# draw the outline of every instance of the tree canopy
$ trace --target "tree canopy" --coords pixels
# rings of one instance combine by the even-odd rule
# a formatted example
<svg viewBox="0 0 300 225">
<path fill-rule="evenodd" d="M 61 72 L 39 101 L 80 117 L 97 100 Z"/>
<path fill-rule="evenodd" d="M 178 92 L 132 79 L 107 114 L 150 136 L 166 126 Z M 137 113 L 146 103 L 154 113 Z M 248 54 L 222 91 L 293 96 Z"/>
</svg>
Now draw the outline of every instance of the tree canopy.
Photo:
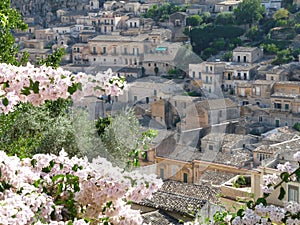
<svg viewBox="0 0 300 225">
<path fill-rule="evenodd" d="M 231 12 L 220 12 L 222 13 L 218 13 L 215 20 L 215 23 L 219 25 L 223 25 L 234 24 L 235 22 L 235 15 Z"/>
<path fill-rule="evenodd" d="M 202 17 L 198 15 L 191 15 L 193 16 L 189 16 L 186 20 L 186 24 L 189 26 L 199 26 L 203 21 Z"/>
<path fill-rule="evenodd" d="M 0 55 L 0 62 L 6 62 L 11 64 L 18 65 L 19 63 L 17 60 L 16 55 L 18 51 L 18 47 L 16 46 L 15 45 L 15 40 L 13 35 L 11 31 L 14 30 L 24 30 L 27 28 L 27 24 L 23 21 L 22 17 L 19 12 L 15 9 L 11 8 L 10 1 L 11 0 L 2 0 L 0 3 L 0 50 L 1 48 Z"/>
<path fill-rule="evenodd" d="M 240 24 L 253 24 L 253 23 L 258 21 L 263 18 L 263 15 L 265 11 L 265 9 L 261 4 L 261 0 L 243 0 L 234 11 L 234 15 L 236 16 L 237 23 Z"/>
<path fill-rule="evenodd" d="M 288 19 L 289 15 L 289 11 L 286 9 L 282 8 L 280 9 L 274 13 L 273 17 L 274 19 L 274 20 L 278 21 L 276 20 Z"/>
</svg>

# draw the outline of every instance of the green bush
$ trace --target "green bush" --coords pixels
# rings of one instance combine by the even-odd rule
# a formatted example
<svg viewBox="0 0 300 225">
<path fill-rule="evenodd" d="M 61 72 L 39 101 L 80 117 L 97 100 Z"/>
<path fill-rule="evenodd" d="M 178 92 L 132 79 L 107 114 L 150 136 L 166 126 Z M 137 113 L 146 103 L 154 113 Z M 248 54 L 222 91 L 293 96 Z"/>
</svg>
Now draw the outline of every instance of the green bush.
<svg viewBox="0 0 300 225">
<path fill-rule="evenodd" d="M 237 179 L 233 182 L 233 186 L 236 188 L 240 188 L 241 186 L 246 185 L 246 180 L 244 176 L 240 175 L 239 175 Z"/>
<path fill-rule="evenodd" d="M 244 33 L 244 29 L 241 28 L 236 26 L 230 25 L 223 26 L 213 25 L 211 24 L 206 26 L 198 28 L 192 29 L 190 33 L 191 41 L 193 45 L 193 49 L 196 53 L 200 54 L 203 49 L 210 47 L 210 43 L 218 39 L 222 39 L 226 40 L 235 39 L 242 35 Z"/>
<path fill-rule="evenodd" d="M 266 54 L 276 54 L 278 51 L 279 50 L 276 45 L 272 43 L 273 44 L 263 44 L 262 46 L 264 50 L 265 55 Z"/>
<path fill-rule="evenodd" d="M 300 123 L 298 122 L 296 122 L 293 127 L 295 130 L 300 131 Z"/>
<path fill-rule="evenodd" d="M 227 62 L 231 61 L 231 60 L 233 56 L 233 55 L 232 51 L 231 51 L 224 53 L 222 56 L 222 60 Z"/>
</svg>

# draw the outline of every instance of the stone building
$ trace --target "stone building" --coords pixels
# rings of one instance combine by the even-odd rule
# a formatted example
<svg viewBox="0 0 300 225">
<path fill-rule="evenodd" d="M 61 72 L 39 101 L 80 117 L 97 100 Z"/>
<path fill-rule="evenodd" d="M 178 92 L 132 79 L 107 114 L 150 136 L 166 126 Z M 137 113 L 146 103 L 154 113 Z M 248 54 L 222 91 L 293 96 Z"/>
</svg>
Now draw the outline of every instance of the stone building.
<svg viewBox="0 0 300 225">
<path fill-rule="evenodd" d="M 297 168 L 298 164 L 293 158 L 293 154 L 300 150 L 299 143 L 299 139 L 291 142 L 285 144 L 285 145 L 279 153 L 275 159 L 267 161 L 266 164 L 261 166 L 256 170 L 252 172 L 252 181 L 251 192 L 254 193 L 255 199 L 259 198 L 263 195 L 261 187 L 263 184 L 263 176 L 269 174 L 275 174 L 279 177 L 281 172 L 277 170 L 277 164 L 283 164 L 286 162 L 290 162 L 293 167 Z M 299 203 L 300 199 L 299 195 L 300 183 L 297 181 L 291 181 L 287 183 L 283 182 L 282 187 L 285 189 L 286 193 L 283 199 L 279 201 L 278 197 L 280 193 L 280 189 L 277 189 L 271 193 L 271 194 L 268 198 L 268 203 L 280 206 L 284 206 L 284 202 L 290 201 L 294 201 Z"/>
<path fill-rule="evenodd" d="M 186 116 L 184 120 L 186 129 L 193 129 L 197 128 L 210 126 L 214 124 L 218 124 L 227 121 L 238 119 L 240 116 L 240 109 L 238 105 L 228 98 L 223 99 L 215 99 L 199 101 L 196 102 L 187 109 Z"/>
<path fill-rule="evenodd" d="M 144 58 L 145 44 L 146 39 L 147 41 L 148 35 L 144 35 L 133 36 L 133 37 L 129 36 L 111 35 L 100 35 L 95 37 L 91 39 L 88 43 L 90 51 L 89 56 L 89 62 L 92 66 L 92 64 L 96 64 L 100 66 L 114 66 L 123 67 L 128 66 L 137 67 L 141 65 Z"/>
<path fill-rule="evenodd" d="M 215 4 L 214 11 L 215 13 L 226 12 L 233 12 L 235 8 L 237 8 L 240 3 L 241 3 L 241 1 L 233 0 L 235 1 L 229 0 L 225 0 L 227 1 L 218 2 L 220 3 Z"/>
<path fill-rule="evenodd" d="M 256 62 L 262 58 L 263 56 L 263 50 L 259 48 L 255 47 L 238 47 L 233 50 L 233 62 L 244 63 L 252 63 Z"/>
<path fill-rule="evenodd" d="M 217 95 L 221 95 L 221 89 L 223 73 L 225 69 L 225 63 L 221 62 L 202 62 L 204 63 L 196 64 L 189 64 L 189 77 L 194 78 L 197 80 L 201 80 L 202 82 L 202 87 L 205 91 L 209 93 L 213 93 Z"/>
</svg>

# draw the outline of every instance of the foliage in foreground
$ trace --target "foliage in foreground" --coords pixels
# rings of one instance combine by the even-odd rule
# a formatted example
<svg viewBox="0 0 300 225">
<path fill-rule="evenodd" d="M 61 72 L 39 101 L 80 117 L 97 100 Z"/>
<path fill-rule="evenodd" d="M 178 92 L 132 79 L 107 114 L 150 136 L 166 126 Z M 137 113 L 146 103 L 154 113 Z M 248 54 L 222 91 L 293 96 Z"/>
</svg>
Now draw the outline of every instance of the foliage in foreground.
<svg viewBox="0 0 300 225">
<path fill-rule="evenodd" d="M 142 219 L 139 211 L 130 209 L 130 201 L 139 202 L 142 198 L 149 197 L 162 185 L 162 181 L 157 179 L 153 176 L 144 176 L 136 172 L 121 172 L 121 170 L 113 167 L 108 161 L 102 158 L 94 159 L 91 164 L 86 159 L 82 159 L 75 157 L 69 159 L 64 151 L 60 152 L 59 156 L 46 154 L 39 154 L 35 155 L 31 158 L 25 158 L 21 160 L 14 156 L 10 157 L 0 150 L 0 191 L 1 195 L 0 200 L 0 224 L 80 224 L 142 224 Z"/>
</svg>

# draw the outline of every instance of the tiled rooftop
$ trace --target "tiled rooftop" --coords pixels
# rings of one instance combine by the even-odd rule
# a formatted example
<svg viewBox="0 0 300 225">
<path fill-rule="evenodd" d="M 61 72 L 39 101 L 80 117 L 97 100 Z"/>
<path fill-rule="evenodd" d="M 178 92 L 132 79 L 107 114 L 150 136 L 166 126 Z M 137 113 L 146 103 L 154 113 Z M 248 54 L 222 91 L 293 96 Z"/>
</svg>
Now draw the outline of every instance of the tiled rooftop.
<svg viewBox="0 0 300 225">
<path fill-rule="evenodd" d="M 225 98 L 221 99 L 215 99 L 207 100 L 196 102 L 196 108 L 204 108 L 208 110 L 212 110 L 223 109 L 231 107 L 238 107 L 238 104 L 237 104 L 228 98 Z"/>
<path fill-rule="evenodd" d="M 202 180 L 200 181 L 209 182 L 213 185 L 220 185 L 227 181 L 235 176 L 234 174 L 231 174 L 223 172 L 219 172 L 208 170 L 206 170 L 200 178 Z"/>
<path fill-rule="evenodd" d="M 220 192 L 219 188 L 213 187 L 206 183 L 202 183 L 201 185 L 189 184 L 184 183 L 175 181 L 165 181 L 162 187 L 159 191 L 155 193 L 151 199 L 145 199 L 139 204 L 141 205 L 172 212 L 176 212 L 182 214 L 189 215 L 193 215 L 198 210 L 208 201 L 215 203 L 219 203 L 217 196 Z"/>
<path fill-rule="evenodd" d="M 156 210 L 154 211 L 142 214 L 143 222 L 147 224 L 168 225 L 174 225 L 181 224 L 176 219 L 167 214 L 162 211 L 164 210 Z"/>
</svg>

